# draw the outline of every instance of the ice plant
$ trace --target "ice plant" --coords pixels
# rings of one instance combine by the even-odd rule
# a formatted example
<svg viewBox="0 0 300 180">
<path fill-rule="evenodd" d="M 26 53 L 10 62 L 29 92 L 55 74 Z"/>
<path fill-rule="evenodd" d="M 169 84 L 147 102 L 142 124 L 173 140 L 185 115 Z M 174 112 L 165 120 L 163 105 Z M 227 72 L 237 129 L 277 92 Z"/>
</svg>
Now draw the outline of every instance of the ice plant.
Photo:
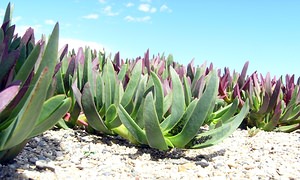
<svg viewBox="0 0 300 180">
<path fill-rule="evenodd" d="M 131 76 L 126 86 L 127 87 L 124 91 L 122 81 L 125 76 L 123 75 L 119 76 L 122 71 L 117 74 L 111 61 L 107 59 L 102 72 L 94 71 L 94 75 L 95 79 L 94 83 L 88 82 L 85 85 L 82 91 L 81 102 L 83 110 L 90 126 L 96 131 L 108 134 L 114 134 L 113 129 L 120 126 L 121 122 L 117 115 L 117 109 L 120 103 L 121 104 L 128 109 L 132 109 L 132 100 L 137 87 L 139 82 L 135 79 L 139 79 L 142 74 L 142 65 L 141 60 L 137 62 L 131 72 Z"/>
<path fill-rule="evenodd" d="M 300 100 L 299 86 L 294 83 L 294 76 L 290 77 L 288 74 L 286 77 L 286 85 L 284 86 L 281 78 L 276 80 L 275 76 L 272 80 L 269 73 L 264 77 L 261 74 L 260 79 L 256 72 L 249 77 L 247 81 L 248 83 L 245 89 L 245 95 L 249 98 L 250 102 L 250 111 L 245 123 L 250 127 L 257 127 L 264 130 L 269 131 L 277 130 L 287 132 L 294 130 L 299 128 L 300 116 L 299 110 L 300 106 Z"/>
<path fill-rule="evenodd" d="M 55 125 L 60 118 L 67 112 L 70 106 L 70 99 L 66 99 L 64 95 L 59 95 L 47 98 L 49 89 L 54 72 L 57 55 L 58 39 L 58 25 L 57 23 L 50 37 L 45 49 L 44 48 L 45 41 L 43 39 L 34 45 L 34 37 L 32 29 L 29 29 L 22 38 L 14 34 L 14 25 L 10 25 L 11 16 L 10 3 L 6 11 L 3 24 L 0 30 L 0 64 L 1 68 L 0 79 L 0 100 L 1 98 L 0 108 L 0 162 L 3 163 L 13 159 L 19 153 L 30 138 L 42 133 Z"/>
<path fill-rule="evenodd" d="M 281 101 L 281 115 L 279 119 L 278 126 L 275 130 L 286 132 L 290 132 L 300 128 L 300 97 L 299 82 L 299 78 L 296 85 L 294 82 L 294 75 L 290 76 L 286 74 L 286 81 L 285 79 L 286 85 L 282 86 Z"/>
<path fill-rule="evenodd" d="M 119 105 L 118 114 L 124 128 L 129 132 L 120 134 L 134 143 L 148 145 L 153 148 L 164 150 L 174 147 L 183 148 L 200 148 L 212 145 L 218 142 L 233 132 L 240 124 L 248 112 L 248 101 L 240 112 L 236 116 L 238 100 L 229 108 L 221 112 L 224 118 L 220 118 L 219 113 L 214 112 L 215 124 L 211 124 L 209 131 L 202 131 L 200 127 L 206 124 L 208 117 L 212 117 L 213 110 L 216 102 L 218 86 L 218 79 L 215 71 L 211 71 L 205 79 L 205 87 L 202 94 L 199 98 L 191 98 L 191 102 L 186 107 L 185 99 L 184 88 L 179 76 L 171 66 L 170 71 L 172 83 L 171 95 L 164 96 L 163 90 L 161 82 L 155 73 L 151 72 L 148 82 L 145 77 L 143 83 L 141 93 L 140 100 L 133 104 L 134 108 L 138 109 L 137 116 L 124 108 L 122 104 Z M 186 88 L 190 90 L 189 86 L 185 83 Z M 138 88 L 137 92 L 141 92 Z"/>
</svg>

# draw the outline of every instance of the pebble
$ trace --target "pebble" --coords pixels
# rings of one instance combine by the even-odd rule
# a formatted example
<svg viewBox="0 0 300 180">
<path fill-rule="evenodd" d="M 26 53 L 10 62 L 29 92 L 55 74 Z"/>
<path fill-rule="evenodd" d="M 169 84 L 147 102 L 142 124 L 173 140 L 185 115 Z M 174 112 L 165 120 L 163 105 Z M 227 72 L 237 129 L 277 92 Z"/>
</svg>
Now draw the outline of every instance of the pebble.
<svg viewBox="0 0 300 180">
<path fill-rule="evenodd" d="M 57 179 L 61 180 L 70 179 L 169 179 L 270 179 L 300 179 L 300 168 L 299 164 L 300 160 L 300 135 L 299 131 L 291 133 L 267 132 L 261 131 L 251 138 L 246 130 L 237 130 L 228 138 L 216 145 L 202 149 L 193 149 L 185 150 L 176 148 L 166 152 L 159 151 L 145 146 L 142 147 L 133 145 L 119 137 L 89 135 L 83 130 L 73 130 L 53 129 L 31 139 L 23 150 L 15 159 L 11 164 L 3 165 L 0 164 L 0 179 Z"/>
</svg>

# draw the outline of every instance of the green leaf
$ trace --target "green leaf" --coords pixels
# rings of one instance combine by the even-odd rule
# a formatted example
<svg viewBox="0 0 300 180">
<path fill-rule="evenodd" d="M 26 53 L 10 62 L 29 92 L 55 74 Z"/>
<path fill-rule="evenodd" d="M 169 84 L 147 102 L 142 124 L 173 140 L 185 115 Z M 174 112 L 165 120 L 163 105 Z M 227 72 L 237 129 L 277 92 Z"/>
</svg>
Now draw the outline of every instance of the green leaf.
<svg viewBox="0 0 300 180">
<path fill-rule="evenodd" d="M 230 106 L 230 109 L 224 113 L 221 117 L 220 121 L 223 123 L 227 122 L 227 120 L 229 120 L 236 112 L 238 108 L 239 102 L 238 98 L 235 98 L 233 102 Z"/>
<path fill-rule="evenodd" d="M 42 55 L 42 59 L 37 71 L 34 77 L 34 79 L 38 78 L 46 66 L 48 69 L 47 78 L 45 79 L 47 82 L 45 87 L 48 87 L 50 84 L 54 73 L 54 69 L 56 65 L 57 61 L 58 48 L 59 30 L 59 25 L 57 22 L 48 41 L 44 54 Z M 35 80 L 32 81 L 35 82 Z"/>
<path fill-rule="evenodd" d="M 144 112 L 143 116 L 145 127 L 146 136 L 150 147 L 155 148 L 162 150 L 166 150 L 169 148 L 168 147 L 164 139 L 164 137 L 160 128 L 159 123 L 159 122 L 155 108 L 155 106 L 152 93 L 148 93 L 145 99 L 144 108 Z"/>
<path fill-rule="evenodd" d="M 11 134 L 8 139 L 5 145 L 5 148 L 10 148 L 18 144 L 19 144 L 26 139 L 27 139 L 31 132 L 34 128 L 34 126 L 41 112 L 42 107 L 46 96 L 48 84 L 47 78 L 49 73 L 47 67 L 42 73 L 40 77 L 30 93 L 27 99 L 24 104 L 18 104 L 11 114 L 14 118 L 15 116 L 13 115 L 17 114 L 17 119 L 7 128 L 12 128 L 10 132 Z M 23 107 L 18 107 L 21 106 Z"/>
<path fill-rule="evenodd" d="M 143 96 L 146 88 L 146 82 L 148 77 L 146 74 L 144 77 L 143 75 L 139 83 L 134 99 L 134 109 L 130 115 L 133 119 L 137 119 L 136 118 L 137 113 L 141 107 L 142 102 L 144 98 Z"/>
<path fill-rule="evenodd" d="M 85 51 L 85 55 L 83 71 L 83 84 L 87 84 L 85 83 L 89 82 L 91 83 L 95 81 L 93 81 L 93 77 L 92 70 L 93 72 L 92 65 L 92 60 L 91 53 L 89 48 L 86 48 Z M 94 88 L 91 88 L 91 91 L 93 96 L 95 95 Z"/>
<path fill-rule="evenodd" d="M 4 33 L 2 29 L 0 27 L 0 42 L 3 42 L 4 38 Z"/>
<path fill-rule="evenodd" d="M 289 133 L 295 131 L 295 130 L 300 129 L 300 124 L 295 124 L 291 125 L 281 126 L 276 129 L 277 131 Z"/>
<path fill-rule="evenodd" d="M 239 113 L 221 126 L 215 129 L 202 133 L 198 135 L 197 136 L 190 146 L 189 148 L 202 148 L 214 145 L 226 138 L 230 135 L 237 129 L 248 113 L 249 111 L 249 101 L 247 100 Z"/>
<path fill-rule="evenodd" d="M 83 89 L 81 100 L 83 111 L 84 112 L 90 126 L 94 128 L 96 130 L 107 134 L 111 134 L 112 133 L 106 126 L 104 122 L 98 113 L 94 103 L 94 98 L 93 98 L 89 83 L 90 82 L 86 83 Z"/>
<path fill-rule="evenodd" d="M 122 105 L 120 103 L 118 110 L 118 114 L 120 119 L 123 124 L 128 130 L 131 134 L 136 140 L 137 141 L 142 144 L 147 144 L 147 139 L 145 133 L 135 122 L 126 111 Z M 127 139 L 129 139 L 128 137 Z"/>
<path fill-rule="evenodd" d="M 105 118 L 105 122 L 108 123 L 112 122 L 116 117 L 117 119 L 117 109 L 115 105 L 113 104 L 111 104 L 107 110 L 106 113 Z"/>
<path fill-rule="evenodd" d="M 56 94 L 66 94 L 67 92 L 65 91 L 64 82 L 63 84 L 62 70 L 60 69 L 56 74 L 55 76 L 56 80 Z"/>
<path fill-rule="evenodd" d="M 170 108 L 172 104 L 172 90 L 171 92 L 167 94 L 164 98 L 164 99 L 163 106 L 164 104 L 163 109 L 163 115 L 165 115 Z"/>
<path fill-rule="evenodd" d="M 173 127 L 171 131 L 169 131 L 170 137 L 170 135 L 174 135 L 179 134 L 182 130 L 184 126 L 188 121 L 193 113 L 198 101 L 200 100 L 198 99 L 194 99 L 189 105 L 186 109 L 185 113 L 184 114 L 179 123 L 175 124 L 177 125 Z M 168 116 L 167 118 L 169 118 Z"/>
<path fill-rule="evenodd" d="M 162 85 L 157 75 L 152 72 L 151 73 L 151 77 L 153 81 L 155 89 L 155 107 L 157 115 L 159 122 L 161 122 L 163 118 L 163 117 L 164 95 Z"/>
<path fill-rule="evenodd" d="M 140 80 L 142 73 L 142 61 L 138 61 L 135 66 L 132 72 L 132 74 L 128 83 L 121 101 L 122 106 L 125 108 L 126 108 L 128 104 L 129 104 L 133 97 Z"/>
<path fill-rule="evenodd" d="M 184 93 L 182 85 L 178 75 L 174 69 L 170 66 L 170 70 L 172 81 L 172 101 L 171 112 L 171 116 L 170 118 L 165 120 L 161 123 L 161 127 L 163 128 L 164 133 L 166 133 L 174 127 L 180 120 L 184 113 L 185 105 Z"/>
<path fill-rule="evenodd" d="M 103 91 L 104 87 L 103 81 L 99 74 L 97 74 L 96 79 L 96 90 L 95 94 L 96 104 L 96 109 L 101 109 L 104 104 L 103 103 L 103 94 L 102 94 L 104 90 Z"/>
<path fill-rule="evenodd" d="M 12 16 L 12 11 L 11 4 L 9 3 L 6 9 L 5 14 L 3 20 L 3 24 L 9 21 L 9 25 L 6 27 L 10 27 Z"/>
<path fill-rule="evenodd" d="M 36 122 L 34 130 L 31 133 L 29 137 L 30 138 L 38 135 L 51 128 L 67 113 L 71 106 L 71 98 L 69 98 L 65 99 L 65 95 L 57 95 L 47 100 L 44 104 L 38 121 Z"/>
<path fill-rule="evenodd" d="M 123 81 L 126 75 L 127 69 L 128 69 L 128 65 L 127 64 L 123 64 L 125 65 L 122 65 L 120 70 L 118 74 L 118 79 L 119 81 Z"/>
<path fill-rule="evenodd" d="M 104 67 L 103 77 L 104 85 L 104 93 L 102 93 L 104 97 L 105 101 L 105 109 L 108 109 L 109 106 L 114 103 L 114 98 L 116 85 L 116 81 L 115 72 L 112 64 L 110 60 L 108 60 Z"/>
<path fill-rule="evenodd" d="M 189 84 L 186 76 L 183 77 L 184 88 L 185 102 L 186 106 L 188 106 L 191 100 L 192 95 L 191 92 L 191 86 Z"/>
<path fill-rule="evenodd" d="M 216 98 L 217 98 L 218 86 L 218 78 L 215 71 L 212 71 L 208 80 L 208 83 L 206 88 L 203 94 L 197 104 L 190 119 L 188 121 L 183 128 L 183 130 L 178 134 L 169 138 L 169 139 L 176 147 L 180 147 L 183 148 L 189 141 L 193 139 L 198 132 L 201 126 L 211 112 L 214 106 Z"/>
</svg>

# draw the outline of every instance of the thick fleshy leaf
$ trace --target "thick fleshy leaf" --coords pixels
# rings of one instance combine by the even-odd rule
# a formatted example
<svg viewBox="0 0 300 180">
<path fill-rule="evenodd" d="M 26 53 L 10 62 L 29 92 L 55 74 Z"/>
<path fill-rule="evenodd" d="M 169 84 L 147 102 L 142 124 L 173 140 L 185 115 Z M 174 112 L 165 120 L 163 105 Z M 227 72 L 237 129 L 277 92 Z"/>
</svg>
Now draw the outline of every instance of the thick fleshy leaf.
<svg viewBox="0 0 300 180">
<path fill-rule="evenodd" d="M 163 90 L 161 82 L 157 76 L 157 75 L 152 72 L 151 73 L 151 77 L 153 81 L 155 90 L 155 107 L 157 115 L 159 122 L 161 122 L 163 118 L 163 107 L 164 97 Z"/>
<path fill-rule="evenodd" d="M 13 85 L 0 92 L 0 100 L 1 98 L 0 105 L 0 114 L 8 105 L 15 97 L 18 93 L 19 92 L 20 84 L 20 83 Z"/>
<path fill-rule="evenodd" d="M 266 113 L 270 113 L 274 108 L 278 102 L 279 97 L 281 88 L 281 82 L 282 81 L 278 80 L 272 94 L 270 98 L 269 105 L 267 110 Z"/>
<path fill-rule="evenodd" d="M 244 84 L 246 76 L 249 63 L 248 60 L 244 65 L 241 73 L 238 79 L 238 83 L 239 87 L 242 87 Z"/>
<path fill-rule="evenodd" d="M 121 102 L 122 106 L 126 108 L 126 107 L 130 102 L 135 93 L 141 77 L 142 71 L 142 61 L 138 61 L 135 66 L 132 72 L 132 74 L 126 88 L 123 96 Z"/>
<path fill-rule="evenodd" d="M 47 78 L 50 77 L 46 74 L 49 74 L 47 67 L 42 73 L 40 77 L 30 93 L 24 104 L 21 103 L 17 105 L 17 106 L 12 113 L 12 117 L 17 117 L 17 119 L 8 127 L 10 135 L 9 136 L 5 144 L 5 147 L 0 147 L 0 149 L 3 149 L 10 148 L 20 143 L 26 139 L 34 128 L 34 126 L 40 114 L 44 101 L 46 97 L 47 90 L 48 84 Z M 18 107 L 18 106 L 22 106 L 23 107 Z"/>
<path fill-rule="evenodd" d="M 20 68 L 20 69 L 16 75 L 14 79 L 15 80 L 19 80 L 23 82 L 27 81 L 26 80 L 29 76 L 34 67 L 34 66 L 37 61 L 38 57 L 40 53 L 40 48 L 41 48 L 40 44 L 37 44 L 27 58 Z"/>
<path fill-rule="evenodd" d="M 84 87 L 83 90 L 81 100 L 82 107 L 89 124 L 92 127 L 96 130 L 105 133 L 110 134 L 112 133 L 106 126 L 100 115 L 99 115 L 94 103 L 94 98 L 93 98 L 90 86 L 88 81 Z"/>
<path fill-rule="evenodd" d="M 8 24 L 12 23 L 10 22 L 12 18 L 12 15 L 11 10 L 12 12 L 11 4 L 9 3 L 6 9 L 5 14 L 3 19 L 3 23 L 9 22 L 10 23 Z M 7 25 L 9 26 L 11 25 Z"/>
<path fill-rule="evenodd" d="M 47 100 L 43 105 L 43 106 L 40 117 L 39 118 L 35 125 L 34 129 L 31 133 L 29 137 L 30 138 L 38 135 L 51 128 L 67 113 L 71 106 L 71 98 L 66 98 L 65 100 L 65 95 L 57 95 Z"/>
<path fill-rule="evenodd" d="M 243 107 L 239 113 L 221 126 L 217 128 L 200 134 L 193 140 L 191 144 L 188 145 L 190 149 L 191 148 L 202 148 L 206 147 L 211 146 L 221 141 L 226 138 L 234 132 L 239 126 L 248 113 L 249 111 L 249 103 L 250 102 L 246 101 Z"/>
<path fill-rule="evenodd" d="M 105 116 L 105 120 L 106 124 L 110 123 L 116 119 L 117 117 L 117 108 L 115 104 L 111 104 L 107 110 Z"/>
<path fill-rule="evenodd" d="M 83 73 L 83 77 L 82 81 L 83 85 L 87 83 L 88 82 L 92 83 L 91 86 L 93 83 L 93 74 L 92 63 L 92 59 L 90 51 L 90 49 L 88 48 L 85 49 L 84 62 Z M 92 95 L 94 96 L 95 94 L 94 88 L 91 88 Z"/>
<path fill-rule="evenodd" d="M 0 82 L 3 82 L 4 77 L 7 76 L 8 76 L 9 73 L 12 69 L 19 55 L 19 51 L 15 50 L 11 52 L 3 57 L 2 58 L 2 62 L 0 64 L 1 69 L 0 74 Z"/>
<path fill-rule="evenodd" d="M 108 109 L 110 105 L 114 103 L 114 99 L 116 87 L 116 77 L 114 69 L 111 61 L 109 60 L 105 63 L 103 75 L 104 86 L 105 84 L 104 89 L 103 97 L 105 104 L 105 109 Z"/>
<path fill-rule="evenodd" d="M 135 139 L 138 142 L 142 144 L 147 144 L 147 139 L 145 133 L 136 123 L 130 116 L 126 111 L 122 105 L 120 103 L 118 110 L 118 114 L 120 119 L 124 126 L 125 126 Z"/>
<path fill-rule="evenodd" d="M 198 132 L 201 126 L 208 116 L 211 113 L 215 103 L 216 97 L 217 99 L 218 83 L 218 78 L 215 71 L 212 71 L 208 80 L 208 83 L 206 88 L 203 94 L 197 104 L 190 119 L 187 122 L 180 133 L 174 136 L 167 138 L 177 147 L 181 147 L 183 148 L 189 141 L 193 139 Z"/>
<path fill-rule="evenodd" d="M 153 95 L 152 93 L 148 93 L 145 99 L 144 108 L 144 113 L 143 117 L 145 126 L 145 130 L 147 139 L 149 146 L 158 149 L 162 150 L 166 150 L 169 148 L 168 147 L 164 139 L 164 137 L 160 128 L 159 122 L 156 111 L 154 102 Z"/>
<path fill-rule="evenodd" d="M 184 114 L 185 104 L 184 93 L 181 81 L 180 81 L 179 77 L 174 69 L 170 66 L 170 70 L 172 81 L 172 87 L 173 91 L 172 96 L 171 117 L 170 118 L 165 120 L 161 123 L 161 127 L 163 128 L 164 133 L 166 133 L 174 127 L 179 121 L 183 115 Z"/>
<path fill-rule="evenodd" d="M 139 83 L 134 99 L 134 108 L 131 114 L 130 115 L 133 119 L 137 119 L 136 117 L 139 110 L 142 106 L 141 105 L 144 98 L 144 93 L 146 89 L 146 85 L 148 77 L 147 75 L 146 75 L 142 77 Z"/>
<path fill-rule="evenodd" d="M 73 77 L 75 72 L 76 67 L 76 63 L 74 55 L 70 60 L 69 64 L 64 76 L 63 81 L 65 91 L 68 92 L 70 89 L 70 85 L 71 87 L 72 82 L 70 82 L 71 77 Z"/>
<path fill-rule="evenodd" d="M 57 22 L 56 24 L 49 39 L 44 53 L 42 57 L 42 60 L 35 75 L 34 79 L 38 77 L 40 76 L 40 75 L 46 66 L 47 67 L 49 72 L 48 74 L 49 78 L 48 76 L 45 80 L 47 81 L 47 87 L 50 85 L 52 77 L 53 76 L 55 67 L 57 63 L 58 46 L 59 32 L 59 25 Z M 36 80 L 32 80 L 34 81 Z"/>
<path fill-rule="evenodd" d="M 188 80 L 184 75 L 183 80 L 184 86 L 184 90 L 185 102 L 186 106 L 188 106 L 192 98 L 191 87 L 191 86 L 188 81 Z"/>
<path fill-rule="evenodd" d="M 230 106 L 229 110 L 221 116 L 220 120 L 222 123 L 226 123 L 237 111 L 239 103 L 239 102 L 238 98 L 235 98 L 233 102 Z"/>
<path fill-rule="evenodd" d="M 125 65 L 122 65 L 120 70 L 118 74 L 118 79 L 119 81 L 123 81 L 126 75 L 126 73 L 128 69 L 128 65 L 127 64 L 123 64 Z"/>
</svg>

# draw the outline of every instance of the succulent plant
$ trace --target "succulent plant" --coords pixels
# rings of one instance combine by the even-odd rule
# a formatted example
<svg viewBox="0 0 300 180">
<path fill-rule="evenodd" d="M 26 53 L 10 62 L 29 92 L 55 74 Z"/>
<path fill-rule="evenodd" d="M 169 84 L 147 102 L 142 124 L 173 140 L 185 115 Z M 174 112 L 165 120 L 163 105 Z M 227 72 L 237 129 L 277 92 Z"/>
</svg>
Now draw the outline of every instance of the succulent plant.
<svg viewBox="0 0 300 180">
<path fill-rule="evenodd" d="M 252 127 L 256 127 L 263 130 L 268 131 L 274 131 L 272 130 L 280 131 L 289 132 L 300 128 L 300 123 L 299 102 L 299 85 L 294 83 L 294 76 L 287 75 L 285 79 L 286 83 L 285 87 L 282 82 L 282 78 L 278 79 L 275 77 L 271 78 L 270 73 L 267 73 L 264 78 L 260 73 L 260 77 L 256 71 L 250 76 L 247 77 L 245 76 L 248 64 L 248 61 L 243 68 L 242 75 L 238 76 L 238 80 L 235 86 L 242 88 L 233 89 L 233 91 L 225 93 L 232 94 L 238 97 L 242 102 L 245 99 L 249 99 L 250 105 L 250 110 L 248 115 L 244 123 L 247 126 Z"/>
<path fill-rule="evenodd" d="M 215 71 L 211 71 L 205 79 L 205 87 L 202 95 L 198 98 L 191 98 L 191 102 L 186 106 L 185 100 L 184 87 L 192 91 L 187 84 L 183 85 L 176 71 L 170 66 L 172 86 L 171 95 L 163 96 L 163 90 L 161 82 L 155 73 L 151 72 L 149 79 L 145 86 L 146 88 L 142 97 L 142 103 L 139 104 L 139 116 L 134 116 L 121 104 L 118 109 L 119 119 L 129 132 L 122 135 L 134 143 L 150 145 L 150 147 L 165 150 L 171 147 L 186 148 L 200 148 L 212 145 L 218 142 L 232 133 L 240 124 L 248 112 L 248 101 L 244 106 L 240 113 L 236 116 L 238 100 L 230 107 L 223 111 L 213 112 L 216 103 L 218 86 L 218 79 Z M 200 129 L 207 121 L 210 118 L 213 123 L 209 124 L 209 131 L 204 131 Z M 224 118 L 219 115 L 222 114 Z"/>
<path fill-rule="evenodd" d="M 55 125 L 58 120 L 67 112 L 70 106 L 70 100 L 63 95 L 59 95 L 47 98 L 48 92 L 54 72 L 55 64 L 57 56 L 58 38 L 58 25 L 57 23 L 50 37 L 45 49 L 44 50 L 45 41 L 42 40 L 35 44 L 34 39 L 33 30 L 29 29 L 22 38 L 14 34 L 14 25 L 10 26 L 11 10 L 9 3 L 6 11 L 3 24 L 0 30 L 0 62 L 1 66 L 0 81 L 0 96 L 1 100 L 0 109 L 0 163 L 9 161 L 19 153 L 30 138 L 42 133 Z"/>
</svg>

